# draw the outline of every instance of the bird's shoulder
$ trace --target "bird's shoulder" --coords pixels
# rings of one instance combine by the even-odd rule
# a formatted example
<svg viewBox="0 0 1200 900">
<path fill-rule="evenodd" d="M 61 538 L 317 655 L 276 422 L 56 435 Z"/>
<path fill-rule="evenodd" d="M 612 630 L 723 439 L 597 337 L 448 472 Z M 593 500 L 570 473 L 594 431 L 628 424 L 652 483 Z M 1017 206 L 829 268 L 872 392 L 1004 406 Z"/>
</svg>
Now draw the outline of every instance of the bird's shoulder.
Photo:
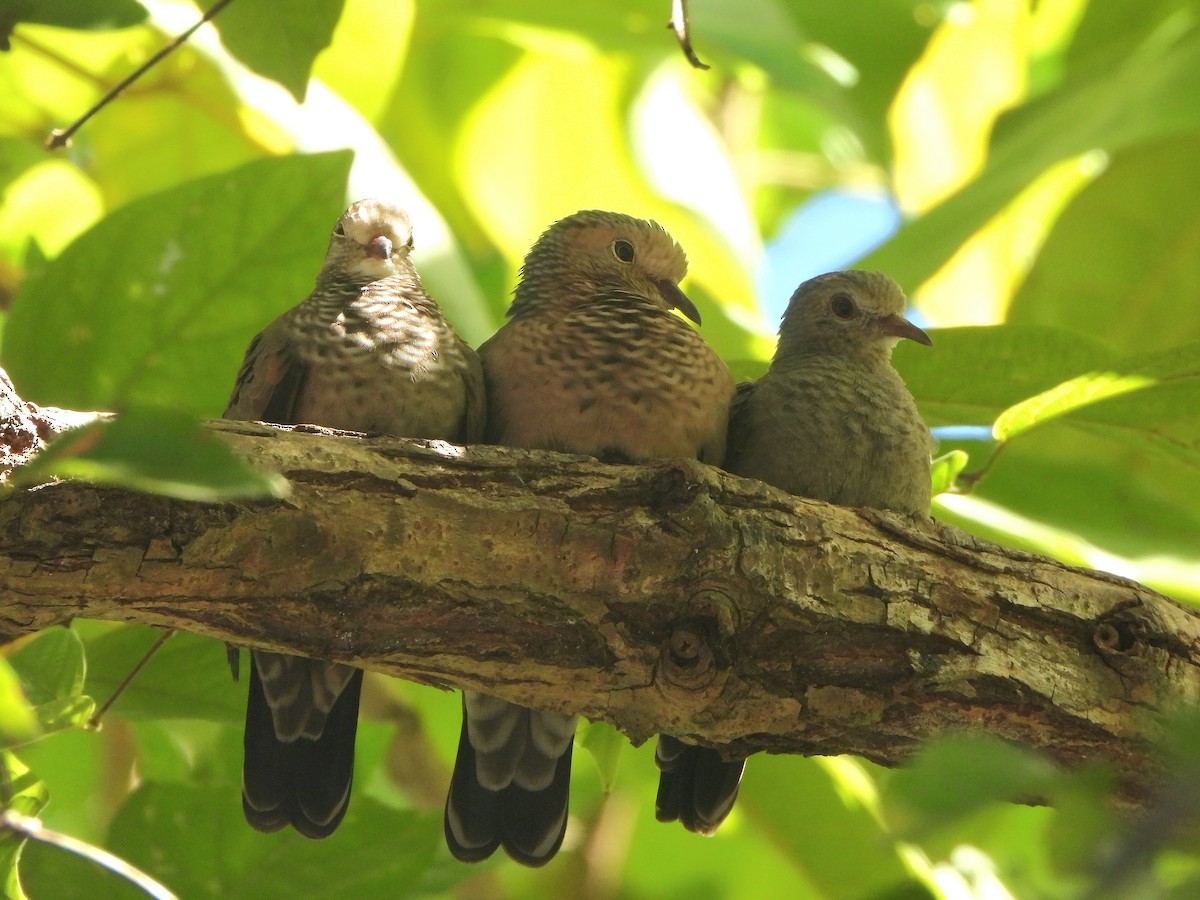
<svg viewBox="0 0 1200 900">
<path fill-rule="evenodd" d="M 295 307 L 275 319 L 252 339 L 245 353 L 224 414 L 226 418 L 246 420 L 269 418 L 268 410 L 282 406 L 290 407 L 301 390 L 306 370 L 304 361 L 298 352 L 291 326 L 296 311 Z"/>
</svg>

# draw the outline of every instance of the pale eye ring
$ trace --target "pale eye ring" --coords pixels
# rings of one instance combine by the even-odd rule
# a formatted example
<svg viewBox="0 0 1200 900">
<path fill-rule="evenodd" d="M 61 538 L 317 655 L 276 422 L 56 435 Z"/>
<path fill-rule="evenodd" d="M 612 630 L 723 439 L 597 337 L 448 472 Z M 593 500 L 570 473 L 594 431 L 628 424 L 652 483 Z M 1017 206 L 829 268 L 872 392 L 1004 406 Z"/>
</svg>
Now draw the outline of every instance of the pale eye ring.
<svg viewBox="0 0 1200 900">
<path fill-rule="evenodd" d="M 624 263 L 633 263 L 635 256 L 635 250 L 632 243 L 623 239 L 617 239 L 612 243 L 611 248 L 614 256 L 620 261 Z"/>
<path fill-rule="evenodd" d="M 343 223 L 339 222 L 335 227 L 334 232 L 335 235 L 344 236 L 345 234 L 345 229 Z"/>
<path fill-rule="evenodd" d="M 847 294 L 837 294 L 830 301 L 831 308 L 835 316 L 841 319 L 849 319 L 855 314 L 856 308 L 852 299 Z"/>
</svg>

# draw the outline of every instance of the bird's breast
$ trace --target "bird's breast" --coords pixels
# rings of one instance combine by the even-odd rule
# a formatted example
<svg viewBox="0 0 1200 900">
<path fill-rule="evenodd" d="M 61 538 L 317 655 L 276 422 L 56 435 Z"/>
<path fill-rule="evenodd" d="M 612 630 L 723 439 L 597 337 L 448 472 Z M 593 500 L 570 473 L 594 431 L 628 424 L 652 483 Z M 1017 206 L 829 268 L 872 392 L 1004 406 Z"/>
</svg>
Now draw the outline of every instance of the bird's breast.
<svg viewBox="0 0 1200 900">
<path fill-rule="evenodd" d="M 632 459 L 698 455 L 700 449 L 724 432 L 733 385 L 725 365 L 690 327 L 666 313 L 669 322 L 625 316 L 611 318 L 609 327 L 602 327 L 603 320 L 564 322 L 553 328 L 511 322 L 482 352 L 489 393 L 490 417 L 499 424 L 493 439 L 512 446 L 551 449 L 607 457 L 617 455 Z"/>
</svg>

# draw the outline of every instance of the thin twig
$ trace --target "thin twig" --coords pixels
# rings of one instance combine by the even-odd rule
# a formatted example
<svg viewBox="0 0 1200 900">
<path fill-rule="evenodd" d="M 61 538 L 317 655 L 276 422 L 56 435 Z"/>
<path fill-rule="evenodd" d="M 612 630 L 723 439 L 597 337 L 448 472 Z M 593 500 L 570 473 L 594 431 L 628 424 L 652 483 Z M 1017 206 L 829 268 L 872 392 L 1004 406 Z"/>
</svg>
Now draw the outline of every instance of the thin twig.
<svg viewBox="0 0 1200 900">
<path fill-rule="evenodd" d="M 215 4 L 192 26 L 153 55 L 142 65 L 112 88 L 95 104 L 71 125 L 65 129 L 53 129 L 47 138 L 45 145 L 48 150 L 54 150 L 69 146 L 72 137 L 85 123 L 152 67 L 188 40 L 194 32 L 216 15 L 233 0 L 218 0 Z"/>
<path fill-rule="evenodd" d="M 998 442 L 981 467 L 970 472 L 960 473 L 956 479 L 953 492 L 958 494 L 967 495 L 971 493 L 985 477 L 989 474 L 1003 450 L 1007 446 L 1007 442 Z"/>
<path fill-rule="evenodd" d="M 65 834 L 45 828 L 38 818 L 20 814 L 10 809 L 0 811 L 0 825 L 14 832 L 76 854 L 85 858 L 125 879 L 156 900 L 178 900 L 177 896 L 154 879 L 124 860 L 102 849 Z"/>
<path fill-rule="evenodd" d="M 667 27 L 674 32 L 681 49 L 691 65 L 697 69 L 708 70 L 710 67 L 699 59 L 691 43 L 687 6 L 687 0 L 672 0 L 671 18 Z"/>
<path fill-rule="evenodd" d="M 115 689 L 111 696 L 100 706 L 88 721 L 86 727 L 94 730 L 99 728 L 102 718 L 154 655 L 169 638 L 176 633 L 176 629 L 166 629 Z"/>
</svg>

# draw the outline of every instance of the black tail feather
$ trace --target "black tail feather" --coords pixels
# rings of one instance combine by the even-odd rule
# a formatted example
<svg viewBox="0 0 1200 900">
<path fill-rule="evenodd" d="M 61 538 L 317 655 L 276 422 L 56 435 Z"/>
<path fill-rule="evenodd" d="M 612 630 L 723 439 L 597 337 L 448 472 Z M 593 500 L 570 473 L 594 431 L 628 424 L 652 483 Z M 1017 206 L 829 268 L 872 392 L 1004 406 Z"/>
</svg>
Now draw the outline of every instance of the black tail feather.
<svg viewBox="0 0 1200 900">
<path fill-rule="evenodd" d="M 248 823 L 258 831 L 276 831 L 290 824 L 303 835 L 316 839 L 327 837 L 335 831 L 345 815 L 353 778 L 354 752 L 363 672 L 356 671 L 331 709 L 321 737 L 316 741 L 303 738 L 287 743 L 278 740 L 257 667 L 251 664 L 244 743 L 243 808 Z"/>
<path fill-rule="evenodd" d="M 660 735 L 655 759 L 661 771 L 656 806 L 656 818 L 661 822 L 679 821 L 688 831 L 708 835 L 714 833 L 730 812 L 736 799 L 745 765 L 745 758 L 726 762 L 716 750 L 689 745 L 667 735 Z"/>
<path fill-rule="evenodd" d="M 464 703 L 464 716 L 458 752 L 447 800 L 444 818 L 445 838 L 453 856 L 463 862 L 478 862 L 487 859 L 501 846 L 513 860 L 527 866 L 538 867 L 548 863 L 560 849 L 566 831 L 572 751 L 572 744 L 568 743 L 565 752 L 557 760 L 552 781 L 542 790 L 530 791 L 513 783 L 498 791 L 485 788 L 478 781 L 476 752 L 470 742 Z"/>
</svg>

